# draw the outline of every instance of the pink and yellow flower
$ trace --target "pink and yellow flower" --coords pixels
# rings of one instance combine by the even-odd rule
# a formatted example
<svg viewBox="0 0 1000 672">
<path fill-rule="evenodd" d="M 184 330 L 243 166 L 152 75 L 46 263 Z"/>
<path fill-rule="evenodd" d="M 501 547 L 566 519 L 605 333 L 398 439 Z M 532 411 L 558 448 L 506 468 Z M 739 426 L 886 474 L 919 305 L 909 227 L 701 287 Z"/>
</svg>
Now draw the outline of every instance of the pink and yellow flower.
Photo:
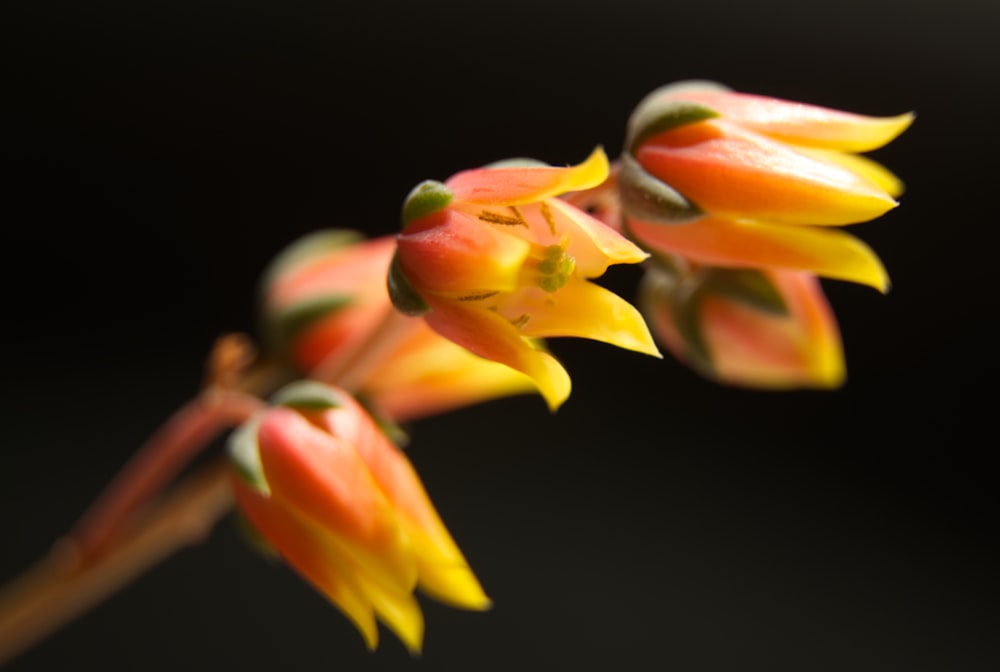
<svg viewBox="0 0 1000 672">
<path fill-rule="evenodd" d="M 376 335 L 385 338 L 388 346 L 356 385 L 360 394 L 382 414 L 399 422 L 430 415 L 501 396 L 528 392 L 535 389 L 528 377 L 505 366 L 480 358 L 432 331 L 422 319 L 395 315 L 384 282 L 396 245 L 394 235 L 368 240 L 353 232 L 336 230 L 315 233 L 297 242 L 280 254 L 265 276 L 263 304 L 266 342 L 296 373 L 331 382 Z M 388 327 L 395 333 L 388 335 L 381 333 Z"/>
<path fill-rule="evenodd" d="M 865 243 L 836 227 L 876 218 L 895 206 L 903 184 L 882 166 L 855 153 L 878 148 L 893 139 L 913 121 L 910 113 L 890 118 L 868 117 L 770 98 L 737 93 L 708 82 L 688 82 L 661 88 L 640 103 L 629 122 L 625 151 L 615 177 L 615 186 L 569 196 L 574 203 L 596 207 L 653 256 L 643 292 L 643 305 L 655 332 L 673 353 L 703 373 L 724 382 L 761 387 L 834 387 L 844 380 L 843 358 L 836 322 L 814 276 L 857 282 L 886 291 L 890 282 L 881 261 Z"/>
<path fill-rule="evenodd" d="M 598 150 L 578 166 L 560 168 L 534 163 L 507 163 L 459 173 L 444 182 L 425 182 L 412 191 L 403 210 L 404 227 L 398 238 L 398 252 L 389 276 L 390 294 L 400 311 L 422 316 L 436 332 L 481 356 L 506 365 L 529 376 L 553 410 L 570 395 L 570 378 L 559 362 L 545 351 L 537 339 L 562 336 L 586 337 L 647 354 L 659 355 L 640 313 L 615 294 L 587 280 L 601 276 L 611 264 L 642 262 L 648 255 L 623 236 L 555 196 L 567 192 L 597 186 L 608 176 L 608 163 L 603 151 Z"/>
<path fill-rule="evenodd" d="M 239 509 L 254 528 L 292 567 L 336 605 L 357 627 L 370 649 L 378 644 L 377 618 L 394 631 L 411 651 L 420 651 L 423 635 L 423 616 L 414 595 L 415 587 L 440 601 L 461 608 L 482 610 L 491 604 L 432 505 L 411 464 L 346 392 L 310 381 L 286 387 L 275 396 L 275 405 L 234 433 L 229 450 L 235 469 L 233 480 Z"/>
<path fill-rule="evenodd" d="M 792 271 L 733 271 L 726 269 L 699 269 L 680 277 L 652 265 L 643 280 L 641 303 L 654 331 L 676 357 L 707 377 L 729 384 L 768 389 L 783 389 L 807 387 L 836 387 L 843 383 L 845 372 L 841 342 L 835 317 L 814 275 Z"/>
<path fill-rule="evenodd" d="M 622 168 L 623 204 L 630 233 L 645 246 L 707 265 L 807 271 L 820 276 L 863 283 L 885 292 L 889 283 L 884 267 L 868 246 L 850 234 L 828 228 L 874 219 L 894 207 L 903 184 L 882 166 L 855 153 L 879 148 L 904 131 L 913 120 L 912 113 L 889 118 L 869 117 L 770 98 L 732 92 L 709 82 L 693 82 L 665 87 L 644 99 L 630 119 L 628 145 Z"/>
</svg>

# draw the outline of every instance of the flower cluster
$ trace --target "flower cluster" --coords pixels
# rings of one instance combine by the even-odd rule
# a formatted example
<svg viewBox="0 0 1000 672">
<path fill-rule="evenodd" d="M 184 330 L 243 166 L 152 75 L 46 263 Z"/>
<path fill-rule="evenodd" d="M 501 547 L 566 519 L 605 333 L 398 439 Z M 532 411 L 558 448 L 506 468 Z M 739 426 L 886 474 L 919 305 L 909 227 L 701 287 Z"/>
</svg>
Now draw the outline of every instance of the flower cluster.
<svg viewBox="0 0 1000 672">
<path fill-rule="evenodd" d="M 673 353 L 707 375 L 725 382 L 761 387 L 834 387 L 844 379 L 843 357 L 836 322 L 817 281 L 816 276 L 862 283 L 886 292 L 890 281 L 878 257 L 860 240 L 835 227 L 870 220 L 894 207 L 903 184 L 883 167 L 857 154 L 881 147 L 907 128 L 913 117 L 873 118 L 770 98 L 732 92 L 710 82 L 686 82 L 661 88 L 642 101 L 631 117 L 616 183 L 593 194 L 575 195 L 575 201 L 602 203 L 607 221 L 619 227 L 653 256 L 642 290 L 642 305 L 656 332 Z"/>
<path fill-rule="evenodd" d="M 485 609 L 490 603 L 432 506 L 408 461 L 342 386 L 388 421 L 408 420 L 498 396 L 536 389 L 554 411 L 570 396 L 570 375 L 547 350 L 544 338 L 573 336 L 592 339 L 649 355 L 660 356 L 646 321 L 669 350 L 710 378 L 755 387 L 833 387 L 844 379 L 843 355 L 835 318 L 820 288 L 819 277 L 853 281 L 886 291 L 889 278 L 877 257 L 863 242 L 835 227 L 872 219 L 894 207 L 902 184 L 881 166 L 857 154 L 883 145 L 908 127 L 912 115 L 880 119 L 739 93 L 705 82 L 690 82 L 657 90 L 639 105 L 629 122 L 624 154 L 613 168 L 600 148 L 578 166 L 555 167 L 524 159 L 501 162 L 416 186 L 403 203 L 401 234 L 367 241 L 343 230 L 316 234 L 284 251 L 264 281 L 265 335 L 287 370 L 312 379 L 279 392 L 271 407 L 235 433 L 231 448 L 238 504 L 246 517 L 276 551 L 344 611 L 374 648 L 380 619 L 414 651 L 422 645 L 422 616 L 413 595 L 415 588 L 460 608 Z M 594 282 L 613 264 L 644 264 L 638 308 Z"/>
</svg>

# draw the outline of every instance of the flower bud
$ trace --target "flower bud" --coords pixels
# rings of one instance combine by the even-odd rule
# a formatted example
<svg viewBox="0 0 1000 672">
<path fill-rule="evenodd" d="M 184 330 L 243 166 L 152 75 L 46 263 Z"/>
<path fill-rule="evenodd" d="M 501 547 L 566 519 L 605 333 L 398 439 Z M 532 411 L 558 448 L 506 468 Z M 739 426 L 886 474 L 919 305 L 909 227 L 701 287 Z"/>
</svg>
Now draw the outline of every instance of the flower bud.
<svg viewBox="0 0 1000 672">
<path fill-rule="evenodd" d="M 275 395 L 275 404 L 234 433 L 230 446 L 237 502 L 243 515 L 289 564 L 344 612 L 360 631 L 368 647 L 375 648 L 378 638 L 376 618 L 393 630 L 412 652 L 420 650 L 423 634 L 423 617 L 413 593 L 417 587 L 436 599 L 460 608 L 485 609 L 491 604 L 435 510 L 409 461 L 382 433 L 360 406 L 343 391 L 314 382 L 295 383 Z"/>
</svg>

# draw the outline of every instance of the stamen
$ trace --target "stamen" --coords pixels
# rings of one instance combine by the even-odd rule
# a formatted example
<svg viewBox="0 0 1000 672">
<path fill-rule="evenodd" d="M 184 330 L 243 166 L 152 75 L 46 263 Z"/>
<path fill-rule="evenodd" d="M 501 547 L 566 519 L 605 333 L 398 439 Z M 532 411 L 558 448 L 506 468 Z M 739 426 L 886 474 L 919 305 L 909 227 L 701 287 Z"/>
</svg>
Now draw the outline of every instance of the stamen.
<svg viewBox="0 0 1000 672">
<path fill-rule="evenodd" d="M 530 315 L 526 313 L 520 316 L 517 320 L 512 321 L 512 323 L 516 328 L 520 329 L 526 325 L 530 319 Z"/>
<path fill-rule="evenodd" d="M 546 201 L 541 201 L 540 208 L 541 213 L 549 227 L 551 234 L 556 236 L 556 224 L 554 216 Z"/>
<path fill-rule="evenodd" d="M 497 291 L 489 291 L 461 296 L 456 299 L 459 301 L 476 301 L 486 299 L 496 295 L 500 292 Z"/>
<path fill-rule="evenodd" d="M 512 217 L 484 210 L 478 215 L 478 219 L 489 223 L 507 226 L 528 226 L 518 212 L 518 217 Z"/>
</svg>

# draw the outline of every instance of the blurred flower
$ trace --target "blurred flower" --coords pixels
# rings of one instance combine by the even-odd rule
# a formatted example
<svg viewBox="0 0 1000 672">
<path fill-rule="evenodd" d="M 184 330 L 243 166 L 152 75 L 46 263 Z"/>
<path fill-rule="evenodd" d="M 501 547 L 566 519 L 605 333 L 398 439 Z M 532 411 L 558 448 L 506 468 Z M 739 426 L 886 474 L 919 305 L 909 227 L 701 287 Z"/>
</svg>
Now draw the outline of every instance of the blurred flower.
<svg viewBox="0 0 1000 672">
<path fill-rule="evenodd" d="M 413 593 L 416 586 L 434 598 L 460 608 L 483 610 L 491 604 L 433 507 L 411 464 L 346 392 L 314 382 L 290 384 L 274 396 L 275 405 L 234 433 L 229 450 L 235 469 L 234 482 L 238 507 L 255 530 L 293 567 L 328 598 L 355 624 L 371 649 L 378 641 L 377 618 L 394 631 L 411 651 L 420 651 L 423 634 L 423 617 Z"/>
<path fill-rule="evenodd" d="M 378 336 L 386 337 L 387 346 L 358 383 L 359 394 L 381 413 L 398 422 L 433 414 L 497 397 L 527 392 L 535 388 L 528 377 L 505 366 L 481 358 L 433 332 L 421 319 L 394 315 L 384 281 L 396 244 L 394 235 L 366 241 L 359 233 L 331 229 L 306 236 L 281 253 L 265 275 L 262 300 L 265 343 L 299 374 L 326 380 L 346 368 L 350 360 Z M 382 334 L 390 316 L 393 334 Z"/>
<path fill-rule="evenodd" d="M 641 315 L 627 301 L 587 280 L 601 276 L 611 264 L 640 262 L 648 256 L 635 245 L 594 218 L 555 197 L 564 192 L 595 187 L 606 178 L 609 164 L 599 148 L 582 164 L 564 169 L 526 161 L 506 162 L 456 174 L 444 183 L 428 181 L 413 189 L 405 204 L 397 255 L 389 274 L 390 293 L 396 307 L 406 314 L 421 315 L 435 331 L 479 355 L 504 364 L 529 376 L 553 410 L 570 395 L 569 374 L 535 339 L 559 336 L 575 336 L 593 339 L 648 354 L 659 355 Z"/>
<path fill-rule="evenodd" d="M 802 272 L 717 269 L 702 268 L 678 273 L 653 264 L 643 278 L 640 303 L 655 332 L 675 356 L 707 377 L 729 384 L 772 389 L 807 387 L 837 387 L 844 381 L 845 373 L 840 337 L 835 318 L 814 276 Z"/>
</svg>

